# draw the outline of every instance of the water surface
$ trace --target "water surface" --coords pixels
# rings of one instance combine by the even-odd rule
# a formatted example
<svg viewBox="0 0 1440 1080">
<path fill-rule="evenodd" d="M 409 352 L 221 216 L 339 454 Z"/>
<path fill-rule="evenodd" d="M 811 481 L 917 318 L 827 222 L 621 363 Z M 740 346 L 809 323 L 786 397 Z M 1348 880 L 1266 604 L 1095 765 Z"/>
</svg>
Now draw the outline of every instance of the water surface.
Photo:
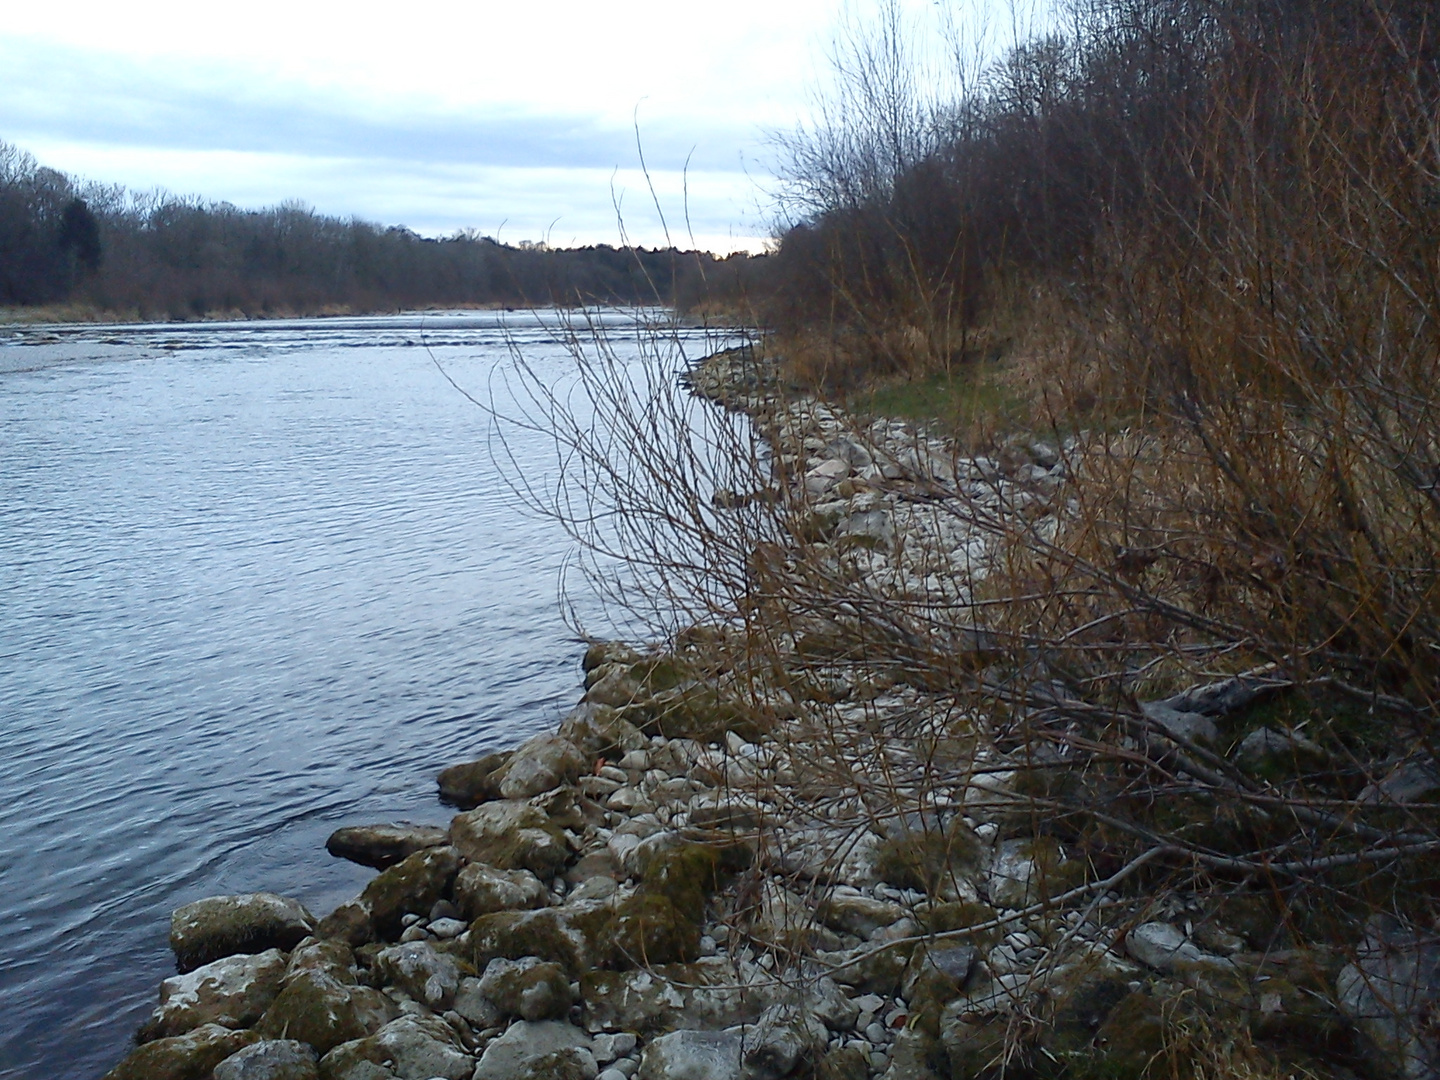
<svg viewBox="0 0 1440 1080">
<path fill-rule="evenodd" d="M 550 327 L 528 314 L 453 315 L 181 326 L 0 330 L 0 927 L 0 1076 L 97 1076 L 119 1058 L 172 967 L 166 943 L 169 911 L 201 895 L 266 889 L 297 896 L 321 914 L 359 890 L 371 872 L 324 855 L 323 840 L 340 823 L 449 820 L 433 793 L 438 768 L 552 725 L 577 698 L 579 645 L 558 612 L 557 583 L 572 546 L 555 523 L 522 513 L 491 455 L 491 423 L 437 369 L 483 398 L 518 350 L 544 376 L 563 386 L 573 363 Z M 553 465 L 553 447 L 540 435 L 512 435 L 510 450 L 538 476 Z M 606 315 L 618 351 L 635 354 L 634 321 Z M 604 623 L 573 580 L 567 590 L 585 617 Z M 707 351 L 703 333 L 682 333 L 694 356 Z"/>
</svg>

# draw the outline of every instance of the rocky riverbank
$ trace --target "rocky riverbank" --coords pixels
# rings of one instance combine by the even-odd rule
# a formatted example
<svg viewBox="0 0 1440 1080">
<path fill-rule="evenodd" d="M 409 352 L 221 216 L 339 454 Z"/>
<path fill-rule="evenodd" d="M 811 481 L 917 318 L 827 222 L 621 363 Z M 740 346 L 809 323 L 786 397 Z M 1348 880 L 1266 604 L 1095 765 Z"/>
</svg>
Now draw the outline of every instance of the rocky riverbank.
<svg viewBox="0 0 1440 1080">
<path fill-rule="evenodd" d="M 1215 1015 L 1292 1062 L 1351 1061 L 1408 1076 L 1430 1075 L 1439 1059 L 1425 1016 L 1435 993 L 1440 950 L 1400 927 L 1376 922 L 1350 952 L 1280 939 L 1263 905 L 1225 904 L 1178 889 L 1133 888 L 1164 847 L 1110 866 L 1034 816 L 1035 790 L 1066 776 L 1067 761 L 1005 742 L 1003 717 L 957 711 L 954 695 L 896 664 L 870 665 L 850 647 L 867 634 L 898 632 L 859 609 L 840 606 L 775 625 L 764 673 L 731 627 L 698 625 L 663 650 L 597 643 L 584 655 L 584 697 L 555 732 L 440 774 L 440 796 L 460 809 L 447 830 L 390 824 L 340 829 L 329 851 L 381 870 L 357 898 L 321 918 L 273 894 L 208 898 L 176 911 L 170 936 L 180 974 L 162 984 L 159 1006 L 109 1080 L 383 1080 L 630 1080 L 778 1080 L 791 1076 L 898 1080 L 999 1075 L 1129 1077 L 1204 1068 Z M 768 490 L 713 493 L 721 509 L 783 498 L 803 508 L 799 527 L 756 574 L 860 573 L 877 603 L 948 612 L 971 603 L 994 567 L 996 523 L 1013 519 L 1044 532 L 1066 508 L 1064 447 L 1016 442 L 994 457 L 961 456 L 946 442 L 889 420 L 863 425 L 806 396 L 783 393 L 775 370 L 740 349 L 708 360 L 690 379 L 697 391 L 750 414 L 774 450 Z M 1133 748 L 1168 760 L 1197 745 L 1227 748 L 1239 769 L 1295 751 L 1294 734 L 1266 727 L 1239 736 L 1236 718 L 1268 688 L 1258 680 L 1232 679 L 1143 705 L 1151 738 Z M 991 647 L 984 624 L 972 618 L 946 640 L 954 656 L 983 658 Z"/>
</svg>

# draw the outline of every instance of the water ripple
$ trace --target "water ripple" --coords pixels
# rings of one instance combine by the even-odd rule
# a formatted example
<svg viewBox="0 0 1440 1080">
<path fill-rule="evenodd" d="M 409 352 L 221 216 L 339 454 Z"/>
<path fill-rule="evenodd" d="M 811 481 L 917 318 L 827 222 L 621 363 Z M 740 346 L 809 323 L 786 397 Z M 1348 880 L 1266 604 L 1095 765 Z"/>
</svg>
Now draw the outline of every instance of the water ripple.
<svg viewBox="0 0 1440 1080">
<path fill-rule="evenodd" d="M 189 327 L 0 330 L 0 922 L 6 929 L 0 963 L 0 1076 L 96 1076 L 117 1059 L 171 964 L 164 941 L 174 906 L 215 892 L 278 889 L 323 911 L 356 892 L 370 872 L 323 855 L 323 839 L 341 821 L 401 819 L 442 822 L 449 816 L 432 798 L 437 767 L 552 724 L 576 695 L 578 650 L 557 613 L 556 584 L 570 544 L 552 524 L 520 514 L 489 458 L 487 419 L 439 375 L 432 352 L 461 383 L 485 394 L 491 366 L 511 363 L 511 342 L 559 382 L 570 369 L 555 324 L 523 315 L 459 315 Z M 553 444 L 510 445 L 539 469 L 553 466 Z M 633 321 L 605 314 L 622 340 Z"/>
</svg>

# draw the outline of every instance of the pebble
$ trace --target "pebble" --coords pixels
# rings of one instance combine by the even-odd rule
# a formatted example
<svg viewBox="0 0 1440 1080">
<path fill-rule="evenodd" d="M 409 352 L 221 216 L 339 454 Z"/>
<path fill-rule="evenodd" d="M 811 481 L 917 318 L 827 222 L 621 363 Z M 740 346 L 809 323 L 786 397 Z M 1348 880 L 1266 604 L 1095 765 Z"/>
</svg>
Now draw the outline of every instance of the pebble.
<svg viewBox="0 0 1440 1080">
<path fill-rule="evenodd" d="M 451 939 L 457 937 L 467 929 L 468 924 L 461 920 L 453 918 L 441 918 L 431 921 L 428 927 L 429 932 L 439 939 Z"/>
<path fill-rule="evenodd" d="M 595 1080 L 628 1080 L 627 1074 L 618 1069 L 612 1068 L 607 1068 L 599 1073 Z"/>
<path fill-rule="evenodd" d="M 426 940 L 429 936 L 427 929 L 419 923 L 410 926 L 402 932 L 400 939 L 401 943 L 408 943 Z"/>
<path fill-rule="evenodd" d="M 422 916 L 414 913 L 408 913 L 402 916 L 401 921 L 402 927 L 408 928 L 417 924 L 423 921 Z"/>
<path fill-rule="evenodd" d="M 626 1057 L 618 1060 L 610 1067 L 610 1071 L 617 1072 L 622 1076 L 626 1078 L 632 1077 L 638 1071 L 640 1064 L 639 1060 L 633 1057 Z"/>
<path fill-rule="evenodd" d="M 870 1044 L 875 1045 L 883 1044 L 889 1041 L 890 1035 L 884 1026 L 877 1022 L 873 1021 L 864 1029 L 864 1035 L 866 1039 Z"/>
</svg>

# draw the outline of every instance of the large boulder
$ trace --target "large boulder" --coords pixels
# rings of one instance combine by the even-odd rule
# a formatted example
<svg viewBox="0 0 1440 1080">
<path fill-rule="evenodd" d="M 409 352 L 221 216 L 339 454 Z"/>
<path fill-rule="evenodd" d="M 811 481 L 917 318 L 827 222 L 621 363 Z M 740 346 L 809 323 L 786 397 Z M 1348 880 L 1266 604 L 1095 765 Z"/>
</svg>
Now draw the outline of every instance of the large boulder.
<svg viewBox="0 0 1440 1080">
<path fill-rule="evenodd" d="M 458 764 L 444 769 L 438 776 L 439 793 L 442 801 L 467 809 L 499 797 L 498 774 L 508 760 L 509 753 L 491 753 L 475 761 Z"/>
<path fill-rule="evenodd" d="M 507 1016 L 518 1016 L 527 1021 L 565 1019 L 574 1000 L 568 973 L 558 963 L 542 961 L 535 957 L 524 957 L 517 961 L 501 958 L 492 959 L 482 975 L 480 988 L 485 997 Z"/>
<path fill-rule="evenodd" d="M 357 899 L 341 906 L 321 921 L 315 931 L 319 936 L 338 939 L 357 946 L 379 938 L 393 940 L 403 931 L 402 918 L 408 914 L 427 915 L 436 902 L 446 895 L 461 865 L 461 854 L 452 846 L 438 846 L 417 852 L 382 872 L 368 884 Z"/>
<path fill-rule="evenodd" d="M 308 1043 L 322 1054 L 344 1042 L 362 1038 L 376 1031 L 395 1017 L 397 1010 L 389 998 L 372 988 L 359 985 L 324 970 L 302 969 L 291 976 L 286 985 L 254 1029 L 267 1039 L 293 1039 Z"/>
<path fill-rule="evenodd" d="M 465 917 L 472 920 L 493 912 L 533 909 L 546 906 L 549 902 L 549 894 L 543 882 L 528 870 L 501 870 L 482 863 L 470 863 L 460 870 L 454 888 L 456 903 Z"/>
<path fill-rule="evenodd" d="M 241 1049 L 261 1039 L 254 1031 L 233 1031 L 215 1024 L 206 1024 L 182 1035 L 155 1040 L 140 1046 L 106 1074 L 103 1080 L 209 1080 L 215 1067 Z"/>
<path fill-rule="evenodd" d="M 617 757 L 626 752 L 644 749 L 650 741 L 636 726 L 625 719 L 612 707 L 584 702 L 571 712 L 561 723 L 558 734 L 572 743 L 589 757 Z"/>
<path fill-rule="evenodd" d="M 161 983 L 159 1006 L 136 1036 L 140 1042 L 180 1035 L 204 1024 L 216 1024 L 233 1029 L 250 1027 L 260 1019 L 280 992 L 288 961 L 279 950 L 271 949 L 259 954 L 230 956 L 214 961 L 186 974 L 168 978 Z"/>
<path fill-rule="evenodd" d="M 415 1000 L 423 1003 L 439 1013 L 451 1007 L 459 987 L 461 972 L 457 964 L 450 956 L 437 952 L 429 942 L 417 941 L 391 946 L 375 955 L 373 969 L 384 984 L 399 987 Z"/>
<path fill-rule="evenodd" d="M 319 1080 L 316 1050 L 306 1044 L 292 1040 L 271 1040 L 254 1043 L 227 1058 L 214 1068 L 213 1080 Z"/>
<path fill-rule="evenodd" d="M 326 842 L 327 851 L 334 856 L 379 869 L 384 869 L 419 851 L 446 844 L 448 831 L 440 826 L 417 825 L 401 823 L 342 827 L 330 835 Z"/>
<path fill-rule="evenodd" d="M 364 1074 L 355 1067 L 366 1064 L 385 1065 L 393 1076 L 406 1080 L 469 1080 L 475 1065 L 474 1059 L 461 1048 L 454 1030 L 445 1021 L 433 1016 L 404 1016 L 387 1024 L 373 1035 L 335 1047 L 322 1059 L 321 1068 L 324 1077 Z"/>
<path fill-rule="evenodd" d="M 638 1074 L 639 1080 L 740 1080 L 744 1075 L 742 1061 L 744 1039 L 739 1028 L 721 1031 L 683 1030 L 674 1031 L 652 1040 L 645 1048 Z"/>
<path fill-rule="evenodd" d="M 185 973 L 224 957 L 242 953 L 257 953 L 273 948 L 287 951 L 313 932 L 316 920 L 307 909 L 297 901 L 270 892 L 209 897 L 184 905 L 174 912 L 171 919 L 170 942 L 180 972 Z"/>
<path fill-rule="evenodd" d="M 558 735 L 543 734 L 532 737 L 515 750 L 499 776 L 499 791 L 503 799 L 526 799 L 554 789 L 564 784 L 573 784 L 585 770 L 588 763 L 586 757 L 572 742 Z"/>
<path fill-rule="evenodd" d="M 663 965 L 650 970 L 586 972 L 581 979 L 585 1026 L 592 1032 L 611 1030 L 657 1033 L 683 1028 L 709 1029 L 753 1022 L 771 1002 L 776 989 L 764 972 L 752 965 L 738 972 L 727 957 L 710 957 L 688 964 Z"/>
<path fill-rule="evenodd" d="M 826 1027 L 806 1009 L 787 1002 L 774 1005 L 767 1009 L 744 1035 L 742 1057 L 746 1080 L 778 1080 L 791 1074 L 801 1060 L 815 1057 L 825 1048 L 828 1038 Z"/>
<path fill-rule="evenodd" d="M 520 1020 L 488 1045 L 473 1075 L 473 1080 L 593 1080 L 599 1071 L 586 1032 L 565 1022 L 552 1020 L 532 1023 Z"/>
<path fill-rule="evenodd" d="M 588 902 L 553 908 L 516 912 L 499 912 L 479 917 L 472 923 L 469 934 L 472 964 L 481 972 L 496 958 L 515 960 L 532 957 L 557 963 L 573 976 L 590 969 L 601 946 L 599 939 L 605 912 L 598 903 Z"/>
<path fill-rule="evenodd" d="M 562 870 L 570 855 L 569 844 L 564 834 L 543 811 L 525 801 L 506 800 L 488 803 L 454 818 L 450 831 L 451 842 L 466 859 L 506 870 L 526 869 L 547 882 Z"/>
</svg>

